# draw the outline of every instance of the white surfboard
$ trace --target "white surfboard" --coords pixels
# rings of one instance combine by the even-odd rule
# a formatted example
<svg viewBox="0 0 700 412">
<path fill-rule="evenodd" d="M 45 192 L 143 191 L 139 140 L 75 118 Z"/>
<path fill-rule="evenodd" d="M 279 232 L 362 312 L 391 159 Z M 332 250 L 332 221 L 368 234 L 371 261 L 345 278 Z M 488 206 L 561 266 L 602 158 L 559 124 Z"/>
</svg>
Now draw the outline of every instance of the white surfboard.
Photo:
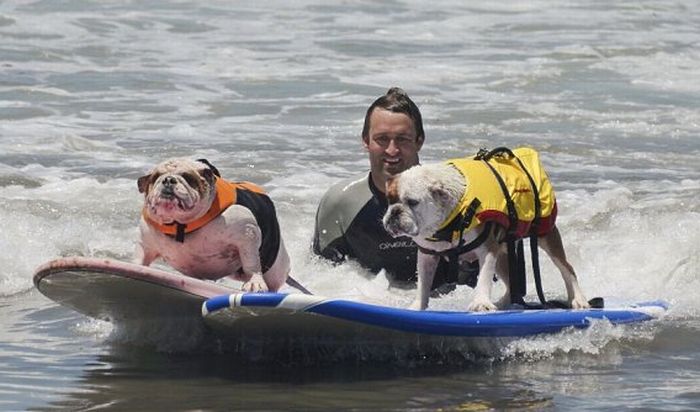
<svg viewBox="0 0 700 412">
<path fill-rule="evenodd" d="M 39 267 L 34 274 L 33 280 L 37 289 L 51 300 L 85 315 L 98 319 L 113 322 L 176 320 L 195 320 L 201 322 L 201 306 L 204 301 L 217 295 L 233 293 L 238 291 L 209 281 L 201 280 L 149 267 L 108 259 L 81 257 L 69 257 L 53 260 Z"/>
</svg>

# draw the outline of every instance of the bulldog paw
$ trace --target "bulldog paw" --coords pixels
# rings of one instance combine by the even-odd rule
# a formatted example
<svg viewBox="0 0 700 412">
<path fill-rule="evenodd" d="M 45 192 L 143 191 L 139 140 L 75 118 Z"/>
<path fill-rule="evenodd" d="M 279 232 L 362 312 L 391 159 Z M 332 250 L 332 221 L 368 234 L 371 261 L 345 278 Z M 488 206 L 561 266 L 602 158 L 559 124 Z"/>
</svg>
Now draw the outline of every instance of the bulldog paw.
<svg viewBox="0 0 700 412">
<path fill-rule="evenodd" d="M 590 304 L 587 302 L 585 298 L 581 297 L 578 297 L 573 299 L 570 303 L 571 308 L 574 309 L 586 309 L 590 308 Z"/>
<path fill-rule="evenodd" d="M 262 276 L 258 275 L 254 275 L 251 279 L 243 284 L 241 288 L 242 292 L 252 292 L 257 293 L 262 292 L 266 292 L 269 290 Z"/>
<path fill-rule="evenodd" d="M 475 298 L 468 306 L 468 311 L 478 312 L 493 311 L 497 310 L 497 307 L 489 299 L 485 298 Z"/>
</svg>

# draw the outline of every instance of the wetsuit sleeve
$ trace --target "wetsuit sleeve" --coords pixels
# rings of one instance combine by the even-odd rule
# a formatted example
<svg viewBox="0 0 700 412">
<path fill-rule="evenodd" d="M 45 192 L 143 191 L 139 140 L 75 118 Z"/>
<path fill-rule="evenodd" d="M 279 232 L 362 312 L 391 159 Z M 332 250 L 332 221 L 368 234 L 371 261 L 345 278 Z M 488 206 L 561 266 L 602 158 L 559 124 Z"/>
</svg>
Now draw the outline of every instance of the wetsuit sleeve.
<svg viewBox="0 0 700 412">
<path fill-rule="evenodd" d="M 344 236 L 345 226 L 342 214 L 342 198 L 336 185 L 328 190 L 321 200 L 317 210 L 315 224 L 313 243 L 313 252 L 318 255 L 337 263 L 344 261 L 350 253 L 349 247 Z"/>
</svg>

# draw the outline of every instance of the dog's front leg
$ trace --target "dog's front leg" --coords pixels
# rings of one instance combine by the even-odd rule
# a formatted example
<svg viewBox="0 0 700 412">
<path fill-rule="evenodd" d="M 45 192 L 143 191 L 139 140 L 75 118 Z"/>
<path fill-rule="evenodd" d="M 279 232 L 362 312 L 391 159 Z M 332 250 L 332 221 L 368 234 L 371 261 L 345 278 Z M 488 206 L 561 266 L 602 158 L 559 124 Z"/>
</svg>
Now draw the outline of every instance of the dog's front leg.
<svg viewBox="0 0 700 412">
<path fill-rule="evenodd" d="M 158 253 L 154 250 L 148 248 L 144 245 L 142 240 L 137 241 L 132 259 L 133 263 L 145 266 L 148 266 L 159 257 Z"/>
<path fill-rule="evenodd" d="M 472 301 L 468 306 L 468 311 L 487 311 L 498 310 L 490 298 L 494 274 L 496 271 L 497 255 L 494 251 L 486 249 L 486 253 L 479 253 L 480 270 Z"/>
<path fill-rule="evenodd" d="M 247 225 L 243 231 L 244 239 L 238 246 L 238 250 L 244 278 L 244 283 L 241 288 L 243 292 L 268 292 L 268 287 L 263 277 L 261 269 L 261 265 L 259 252 L 259 248 L 262 241 L 262 236 L 259 228 L 254 225 Z"/>
<path fill-rule="evenodd" d="M 429 297 L 432 285 L 439 260 L 439 256 L 427 254 L 419 251 L 417 257 L 417 293 L 416 298 L 410 307 L 410 309 L 417 310 L 425 310 L 428 306 Z"/>
<path fill-rule="evenodd" d="M 148 266 L 152 263 L 159 257 L 160 257 L 157 246 L 157 240 L 153 235 L 153 231 L 142 218 L 139 224 L 139 237 L 135 244 L 134 253 L 132 257 L 132 262 L 139 265 Z"/>
</svg>

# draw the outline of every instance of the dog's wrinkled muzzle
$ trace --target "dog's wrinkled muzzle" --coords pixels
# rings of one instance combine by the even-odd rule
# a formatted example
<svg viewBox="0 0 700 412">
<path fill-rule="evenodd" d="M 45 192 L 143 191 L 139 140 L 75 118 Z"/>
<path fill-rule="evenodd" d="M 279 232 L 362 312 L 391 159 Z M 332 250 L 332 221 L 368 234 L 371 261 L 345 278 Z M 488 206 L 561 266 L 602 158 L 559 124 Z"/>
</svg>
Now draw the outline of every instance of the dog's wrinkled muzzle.
<svg viewBox="0 0 700 412">
<path fill-rule="evenodd" d="M 170 186 L 164 185 L 160 191 L 160 197 L 165 198 L 171 198 L 175 197 L 175 192 L 172 186 Z"/>
<path fill-rule="evenodd" d="M 406 236 L 414 236 L 418 234 L 418 228 L 414 221 L 410 218 L 409 214 L 402 210 L 401 205 L 391 205 L 387 211 L 383 219 L 383 224 L 386 231 L 393 237 Z"/>
<path fill-rule="evenodd" d="M 166 210 L 171 210 L 175 208 L 185 211 L 192 209 L 196 201 L 189 193 L 178 188 L 177 182 L 174 184 L 163 181 L 155 189 L 152 196 L 149 196 L 149 203 L 151 207 Z"/>
</svg>

